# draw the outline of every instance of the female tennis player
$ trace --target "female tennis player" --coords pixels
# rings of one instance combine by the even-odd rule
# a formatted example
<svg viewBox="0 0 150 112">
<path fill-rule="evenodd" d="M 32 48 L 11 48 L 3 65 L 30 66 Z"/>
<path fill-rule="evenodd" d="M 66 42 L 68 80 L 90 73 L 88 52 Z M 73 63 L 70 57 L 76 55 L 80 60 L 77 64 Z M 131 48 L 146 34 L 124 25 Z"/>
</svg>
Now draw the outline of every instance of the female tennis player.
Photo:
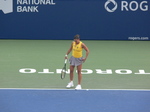
<svg viewBox="0 0 150 112">
<path fill-rule="evenodd" d="M 80 34 L 79 36 L 78 34 L 74 36 L 74 40 L 71 45 L 65 56 L 65 59 L 68 59 L 68 55 L 72 50 L 72 55 L 70 59 L 69 58 L 70 66 L 70 81 L 66 87 L 67 88 L 69 88 L 74 87 L 73 80 L 74 74 L 73 74 L 75 66 L 76 68 L 77 66 L 78 80 L 78 84 L 75 89 L 82 89 L 81 84 L 82 76 L 81 71 L 82 67 L 82 63 L 86 61 L 87 57 L 88 57 L 89 51 L 88 47 L 83 43 L 80 41 Z M 86 52 L 86 54 L 85 58 L 83 57 L 82 52 L 83 48 Z"/>
</svg>

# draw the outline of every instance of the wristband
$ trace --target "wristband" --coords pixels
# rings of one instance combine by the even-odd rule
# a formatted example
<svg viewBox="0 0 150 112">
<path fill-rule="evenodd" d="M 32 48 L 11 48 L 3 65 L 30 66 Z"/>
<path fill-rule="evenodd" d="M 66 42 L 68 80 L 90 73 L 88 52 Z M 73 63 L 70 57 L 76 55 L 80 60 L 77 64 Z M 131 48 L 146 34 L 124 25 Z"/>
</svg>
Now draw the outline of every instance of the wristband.
<svg viewBox="0 0 150 112">
<path fill-rule="evenodd" d="M 68 55 L 65 55 L 66 58 Z"/>
</svg>

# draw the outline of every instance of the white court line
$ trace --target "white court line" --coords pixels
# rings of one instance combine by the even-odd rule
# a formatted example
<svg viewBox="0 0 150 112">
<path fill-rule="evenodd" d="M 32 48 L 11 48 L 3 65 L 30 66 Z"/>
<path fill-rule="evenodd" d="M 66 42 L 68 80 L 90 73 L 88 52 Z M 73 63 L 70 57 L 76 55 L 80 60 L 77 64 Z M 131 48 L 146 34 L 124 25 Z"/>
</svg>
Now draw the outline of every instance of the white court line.
<svg viewBox="0 0 150 112">
<path fill-rule="evenodd" d="M 50 90 L 51 91 L 55 90 L 62 91 L 60 90 L 65 91 L 73 91 L 76 89 L 59 89 L 45 88 L 0 88 L 0 90 Z M 150 89 L 82 89 L 79 91 L 150 91 Z"/>
</svg>

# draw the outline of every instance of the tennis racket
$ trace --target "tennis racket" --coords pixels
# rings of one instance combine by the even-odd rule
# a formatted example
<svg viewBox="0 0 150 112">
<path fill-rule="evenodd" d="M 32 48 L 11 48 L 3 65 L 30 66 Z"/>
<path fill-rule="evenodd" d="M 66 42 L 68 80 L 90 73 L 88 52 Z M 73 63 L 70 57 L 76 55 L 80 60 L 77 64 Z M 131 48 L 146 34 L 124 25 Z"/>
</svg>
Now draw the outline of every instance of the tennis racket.
<svg viewBox="0 0 150 112">
<path fill-rule="evenodd" d="M 64 66 L 61 72 L 61 79 L 64 79 L 66 74 L 66 67 L 67 59 L 65 59 Z"/>
</svg>

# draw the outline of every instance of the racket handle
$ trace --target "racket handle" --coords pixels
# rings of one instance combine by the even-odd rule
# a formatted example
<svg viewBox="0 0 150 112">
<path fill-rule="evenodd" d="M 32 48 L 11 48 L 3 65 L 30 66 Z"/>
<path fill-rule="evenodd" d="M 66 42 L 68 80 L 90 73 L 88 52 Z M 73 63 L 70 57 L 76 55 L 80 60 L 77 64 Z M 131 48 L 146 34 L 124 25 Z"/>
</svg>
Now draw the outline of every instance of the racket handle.
<svg viewBox="0 0 150 112">
<path fill-rule="evenodd" d="M 67 63 L 67 59 L 65 59 L 65 63 Z"/>
</svg>

